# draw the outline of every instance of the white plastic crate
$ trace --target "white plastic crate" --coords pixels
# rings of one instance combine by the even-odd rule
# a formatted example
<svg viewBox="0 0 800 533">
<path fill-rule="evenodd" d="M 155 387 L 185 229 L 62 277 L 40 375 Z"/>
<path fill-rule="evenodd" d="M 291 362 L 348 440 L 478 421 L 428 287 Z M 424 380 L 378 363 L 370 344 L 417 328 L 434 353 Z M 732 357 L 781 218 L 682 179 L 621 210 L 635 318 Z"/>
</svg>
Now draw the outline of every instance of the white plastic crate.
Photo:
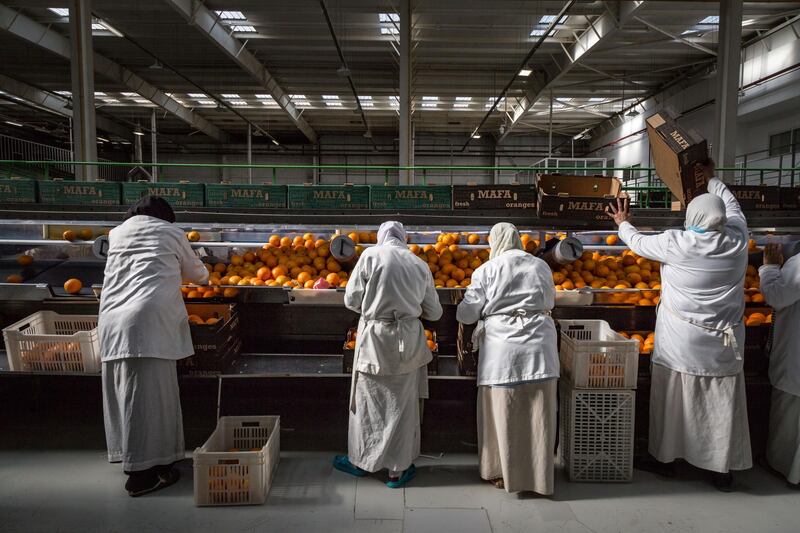
<svg viewBox="0 0 800 533">
<path fill-rule="evenodd" d="M 43 372 L 96 373 L 101 369 L 99 338 L 97 329 L 98 317 L 94 315 L 62 315 L 52 311 L 39 311 L 4 329 L 3 334 L 10 367 L 12 371 Z"/>
<path fill-rule="evenodd" d="M 280 442 L 280 416 L 227 416 L 219 419 L 216 429 L 205 443 L 194 451 L 194 496 L 196 506 L 247 505 L 264 504 L 279 462 Z"/>
<path fill-rule="evenodd" d="M 576 388 L 599 389 L 635 389 L 637 384 L 639 353 L 639 345 L 636 340 L 626 339 L 611 328 L 608 323 L 602 320 L 558 320 L 561 327 L 561 344 L 560 353 L 561 375 L 571 381 Z"/>
<path fill-rule="evenodd" d="M 560 381 L 560 425 L 561 431 L 560 446 L 562 459 L 571 481 L 598 482 L 628 482 L 632 480 L 633 472 L 635 390 L 593 390 L 573 388 L 569 382 Z"/>
</svg>

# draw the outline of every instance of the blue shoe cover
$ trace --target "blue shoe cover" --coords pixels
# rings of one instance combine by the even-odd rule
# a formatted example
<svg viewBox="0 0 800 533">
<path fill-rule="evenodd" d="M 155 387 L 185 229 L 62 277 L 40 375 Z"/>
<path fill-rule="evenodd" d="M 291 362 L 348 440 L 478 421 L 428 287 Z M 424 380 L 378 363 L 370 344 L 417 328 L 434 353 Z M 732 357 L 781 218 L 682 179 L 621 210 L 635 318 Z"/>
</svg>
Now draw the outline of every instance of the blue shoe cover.
<svg viewBox="0 0 800 533">
<path fill-rule="evenodd" d="M 401 488 L 416 476 L 416 468 L 413 463 L 408 469 L 404 471 L 400 478 L 397 480 L 390 480 L 385 484 L 390 488 Z"/>
<path fill-rule="evenodd" d="M 336 455 L 333 461 L 334 468 L 338 470 L 357 477 L 363 477 L 367 475 L 366 471 L 352 464 L 347 456 L 343 455 Z"/>
</svg>

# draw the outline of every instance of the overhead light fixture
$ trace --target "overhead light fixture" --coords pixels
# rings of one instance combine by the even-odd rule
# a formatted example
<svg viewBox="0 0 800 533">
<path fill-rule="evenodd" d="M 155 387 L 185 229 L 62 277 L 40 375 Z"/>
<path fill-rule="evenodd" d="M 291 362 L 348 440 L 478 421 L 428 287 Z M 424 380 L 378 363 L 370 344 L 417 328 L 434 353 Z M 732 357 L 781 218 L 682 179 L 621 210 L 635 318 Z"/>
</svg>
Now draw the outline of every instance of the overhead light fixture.
<svg viewBox="0 0 800 533">
<path fill-rule="evenodd" d="M 468 97 L 458 96 L 454 99 L 458 102 L 470 102 L 472 101 L 472 97 Z"/>
<path fill-rule="evenodd" d="M 423 108 L 435 108 L 439 105 L 435 102 L 423 102 L 422 105 Z"/>
<path fill-rule="evenodd" d="M 271 138 L 271 141 L 274 145 L 279 146 L 280 146 L 279 142 L 273 138 L 272 140 Z"/>
<path fill-rule="evenodd" d="M 481 138 L 481 134 L 479 133 L 474 133 L 472 136 L 473 139 L 479 139 Z"/>
<path fill-rule="evenodd" d="M 214 105 L 216 102 L 212 100 L 200 99 L 202 100 L 198 100 L 198 104 L 203 105 Z"/>
<path fill-rule="evenodd" d="M 69 15 L 69 9 L 67 8 L 48 8 L 48 10 L 54 13 L 59 16 L 64 17 L 68 17 Z"/>
<path fill-rule="evenodd" d="M 7 123 L 7 124 L 19 127 L 23 127 L 23 124 L 12 121 L 6 120 L 5 123 Z"/>
<path fill-rule="evenodd" d="M 230 100 L 229 103 L 234 106 L 246 106 L 247 104 L 247 102 L 243 100 Z"/>
<path fill-rule="evenodd" d="M 273 96 L 270 94 L 257 94 L 254 96 L 258 99 L 263 100 L 274 100 Z"/>
<path fill-rule="evenodd" d="M 121 95 L 127 97 L 131 98 L 133 97 L 137 97 L 139 96 L 138 93 L 132 92 L 122 92 Z"/>
<path fill-rule="evenodd" d="M 239 94 L 235 93 L 224 93 L 220 95 L 224 98 L 231 99 L 239 99 L 241 98 Z"/>
<path fill-rule="evenodd" d="M 329 101 L 325 102 L 327 106 L 332 107 L 342 107 L 342 103 L 341 102 L 333 101 Z"/>
<path fill-rule="evenodd" d="M 339 96 L 337 95 L 322 95 L 323 100 L 339 100 Z"/>
<path fill-rule="evenodd" d="M 522 77 L 529 77 L 532 72 L 532 70 L 528 69 L 521 69 L 519 72 L 519 76 Z"/>
<path fill-rule="evenodd" d="M 424 101 L 438 101 L 440 97 L 436 96 L 423 96 L 422 99 Z"/>
<path fill-rule="evenodd" d="M 357 98 L 361 101 L 369 101 L 373 100 L 373 97 L 368 95 L 361 95 Z"/>
<path fill-rule="evenodd" d="M 470 104 L 466 103 L 457 102 L 453 104 L 453 108 L 460 109 L 468 108 Z"/>
<path fill-rule="evenodd" d="M 203 93 L 188 93 L 188 96 L 191 98 L 207 98 L 207 96 Z"/>
<path fill-rule="evenodd" d="M 743 27 L 751 25 L 757 22 L 757 21 L 758 20 L 754 19 L 743 20 L 742 25 Z"/>
<path fill-rule="evenodd" d="M 95 138 L 99 141 L 106 142 L 111 142 L 108 139 L 98 136 Z"/>
<path fill-rule="evenodd" d="M 94 95 L 96 97 L 104 97 L 108 95 L 104 92 L 95 92 Z"/>
<path fill-rule="evenodd" d="M 216 10 L 215 12 L 221 20 L 246 20 L 245 15 L 241 11 L 227 10 Z"/>
<path fill-rule="evenodd" d="M 233 25 L 229 27 L 233 33 L 256 33 L 257 31 L 255 27 L 251 25 Z"/>
<path fill-rule="evenodd" d="M 718 25 L 720 17 L 718 16 L 707 16 L 698 23 L 700 25 Z"/>
<path fill-rule="evenodd" d="M 141 126 L 138 124 L 137 123 L 135 130 L 134 128 L 133 134 L 137 136 L 144 136 L 145 134 L 142 130 Z"/>
</svg>

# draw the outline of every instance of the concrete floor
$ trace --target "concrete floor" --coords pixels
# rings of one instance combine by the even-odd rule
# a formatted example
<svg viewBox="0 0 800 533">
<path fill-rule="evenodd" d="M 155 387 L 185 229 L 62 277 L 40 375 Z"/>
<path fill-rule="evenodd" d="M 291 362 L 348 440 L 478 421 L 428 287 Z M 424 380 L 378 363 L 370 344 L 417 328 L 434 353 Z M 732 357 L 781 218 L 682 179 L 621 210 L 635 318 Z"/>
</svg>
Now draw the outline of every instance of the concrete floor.
<svg viewBox="0 0 800 533">
<path fill-rule="evenodd" d="M 782 481 L 759 467 L 737 476 L 738 493 L 722 494 L 713 489 L 702 474 L 684 466 L 678 480 L 664 480 L 637 470 L 633 484 L 570 484 L 560 470 L 556 476 L 556 496 L 552 499 L 508 494 L 478 480 L 476 456 L 451 455 L 438 459 L 420 458 L 418 476 L 406 489 L 390 490 L 376 478 L 357 479 L 331 469 L 332 453 L 283 453 L 279 469 L 266 504 L 260 506 L 201 508 L 194 507 L 190 460 L 180 464 L 182 478 L 178 484 L 153 495 L 132 499 L 123 492 L 124 476 L 119 465 L 109 465 L 101 451 L 1 451 L 0 456 L 0 532 L 142 532 L 157 531 L 230 532 L 234 531 L 356 533 L 366 532 L 461 533 L 539 532 L 727 532 L 800 532 L 800 493 L 788 489 Z"/>
</svg>

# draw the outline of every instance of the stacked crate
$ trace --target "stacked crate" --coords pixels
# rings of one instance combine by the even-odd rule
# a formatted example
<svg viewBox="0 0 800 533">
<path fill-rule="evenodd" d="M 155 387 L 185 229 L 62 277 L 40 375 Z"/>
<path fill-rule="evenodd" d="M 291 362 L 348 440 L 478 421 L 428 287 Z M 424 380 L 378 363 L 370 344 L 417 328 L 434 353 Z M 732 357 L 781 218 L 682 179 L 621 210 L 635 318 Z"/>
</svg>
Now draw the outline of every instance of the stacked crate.
<svg viewBox="0 0 800 533">
<path fill-rule="evenodd" d="M 614 482 L 632 481 L 634 442 L 635 395 L 638 367 L 638 342 L 622 337 L 603 320 L 560 320 L 561 336 L 560 356 L 562 377 L 560 395 L 561 455 L 571 481 Z"/>
</svg>

